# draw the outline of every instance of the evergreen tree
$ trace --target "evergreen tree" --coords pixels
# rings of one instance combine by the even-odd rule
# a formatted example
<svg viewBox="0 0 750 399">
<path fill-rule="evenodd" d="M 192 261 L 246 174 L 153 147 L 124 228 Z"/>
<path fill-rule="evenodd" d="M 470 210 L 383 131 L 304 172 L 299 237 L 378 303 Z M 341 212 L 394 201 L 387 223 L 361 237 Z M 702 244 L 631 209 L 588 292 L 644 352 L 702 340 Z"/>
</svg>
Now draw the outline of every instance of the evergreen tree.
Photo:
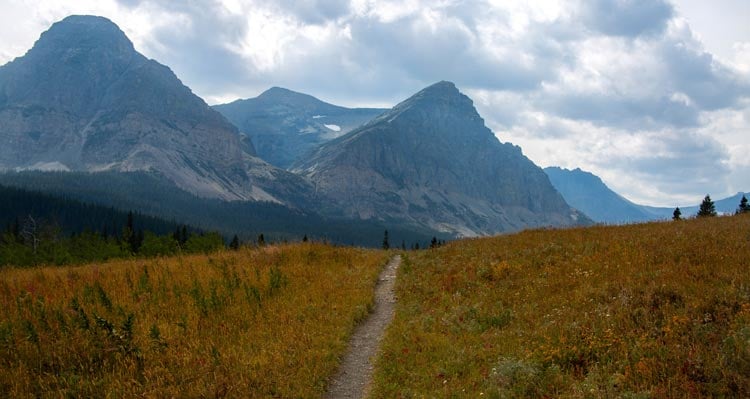
<svg viewBox="0 0 750 399">
<path fill-rule="evenodd" d="M 230 249 L 234 250 L 238 250 L 240 246 L 240 242 L 238 236 L 235 234 L 229 245 Z"/>
<path fill-rule="evenodd" d="M 144 231 L 140 228 L 133 236 L 132 240 L 130 245 L 131 245 L 132 252 L 137 253 L 138 253 L 142 245 L 145 238 Z"/>
<path fill-rule="evenodd" d="M 711 200 L 710 195 L 706 195 L 706 196 L 700 206 L 697 216 L 700 217 L 711 217 L 717 215 L 714 202 Z"/>
<path fill-rule="evenodd" d="M 406 249 L 405 241 L 403 240 L 402 239 L 401 249 L 405 251 Z"/>
<path fill-rule="evenodd" d="M 18 218 L 16 218 L 14 222 L 11 224 L 10 229 L 10 234 L 15 238 L 16 242 L 20 242 L 21 241 L 20 228 L 20 223 Z"/>
<path fill-rule="evenodd" d="M 390 247 L 389 241 L 388 232 L 389 231 L 385 230 L 384 235 L 382 246 L 383 249 L 388 250 Z"/>
<path fill-rule="evenodd" d="M 265 239 L 263 234 L 262 233 L 258 236 L 257 241 L 258 246 L 264 246 L 265 244 Z"/>
<path fill-rule="evenodd" d="M 132 233 L 134 230 L 134 216 L 132 211 L 129 211 L 127 217 L 126 228 L 128 228 Z"/>
<path fill-rule="evenodd" d="M 438 245 L 437 237 L 433 236 L 431 241 L 430 244 L 430 248 L 436 248 Z"/>
<path fill-rule="evenodd" d="M 750 205 L 748 204 L 748 200 L 744 194 L 741 199 L 739 207 L 737 211 L 738 214 L 746 213 L 750 212 Z"/>
<path fill-rule="evenodd" d="M 302 242 L 308 242 L 308 238 L 306 234 L 303 236 Z"/>
<path fill-rule="evenodd" d="M 133 229 L 133 215 L 132 211 L 128 213 L 126 225 L 123 229 L 122 234 L 122 241 L 123 249 L 131 253 L 135 253 L 134 245 L 133 245 L 135 238 L 135 233 Z"/>
<path fill-rule="evenodd" d="M 673 213 L 673 220 L 677 221 L 682 219 L 681 218 L 682 213 L 679 207 L 676 207 Z"/>
</svg>

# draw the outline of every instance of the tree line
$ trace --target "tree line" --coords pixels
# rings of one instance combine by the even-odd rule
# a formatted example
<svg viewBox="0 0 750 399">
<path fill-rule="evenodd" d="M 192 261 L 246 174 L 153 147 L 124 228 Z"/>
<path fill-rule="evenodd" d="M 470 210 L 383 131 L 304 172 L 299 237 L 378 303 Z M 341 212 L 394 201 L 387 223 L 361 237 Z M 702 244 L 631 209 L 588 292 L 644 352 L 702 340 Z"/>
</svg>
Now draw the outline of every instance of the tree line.
<svg viewBox="0 0 750 399">
<path fill-rule="evenodd" d="M 0 236 L 0 266 L 11 265 L 21 267 L 41 265 L 64 265 L 103 261 L 116 258 L 166 256 L 182 253 L 208 253 L 225 247 L 224 238 L 216 232 L 205 232 L 185 226 L 178 227 L 172 232 L 160 234 L 139 227 L 136 222 L 137 218 L 133 212 L 129 212 L 124 227 L 118 231 L 106 228 L 99 230 L 86 228 L 82 231 L 65 234 L 59 225 L 30 214 L 7 225 Z"/>
</svg>

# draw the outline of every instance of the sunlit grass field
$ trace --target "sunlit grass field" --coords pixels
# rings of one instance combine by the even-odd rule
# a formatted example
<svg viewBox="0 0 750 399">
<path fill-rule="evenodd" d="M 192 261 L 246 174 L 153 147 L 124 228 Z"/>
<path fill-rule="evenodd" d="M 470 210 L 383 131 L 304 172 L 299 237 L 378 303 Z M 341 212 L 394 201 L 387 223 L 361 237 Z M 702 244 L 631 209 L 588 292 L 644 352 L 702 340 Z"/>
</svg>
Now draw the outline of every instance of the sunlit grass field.
<svg viewBox="0 0 750 399">
<path fill-rule="evenodd" d="M 374 398 L 443 397 L 592 397 L 750 397 L 750 215 L 613 227 L 529 231 L 509 236 L 455 242 L 439 249 L 407 254 L 399 273 L 397 314 L 384 339 L 385 350 L 377 365 Z"/>
<path fill-rule="evenodd" d="M 0 397 L 318 397 L 324 392 L 327 379 L 334 371 L 355 323 L 368 314 L 378 273 L 389 257 L 386 252 L 332 247 L 316 244 L 296 244 L 216 253 L 212 255 L 124 261 L 77 267 L 0 270 Z"/>
</svg>

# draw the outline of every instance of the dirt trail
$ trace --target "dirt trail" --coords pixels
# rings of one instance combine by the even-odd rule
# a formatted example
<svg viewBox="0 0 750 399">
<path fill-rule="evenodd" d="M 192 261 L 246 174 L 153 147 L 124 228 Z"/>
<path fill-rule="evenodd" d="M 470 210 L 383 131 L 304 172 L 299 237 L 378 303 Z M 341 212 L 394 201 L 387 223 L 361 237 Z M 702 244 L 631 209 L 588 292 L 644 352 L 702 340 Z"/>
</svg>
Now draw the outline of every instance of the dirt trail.
<svg viewBox="0 0 750 399">
<path fill-rule="evenodd" d="M 343 360 L 339 370 L 330 382 L 327 393 L 324 397 L 328 399 L 355 398 L 365 398 L 369 392 L 372 379 L 374 360 L 386 328 L 393 318 L 396 299 L 394 291 L 397 270 L 400 265 L 401 259 L 398 254 L 392 258 L 381 273 L 376 287 L 374 307 L 373 311 L 364 322 L 357 326 L 350 340 L 348 351 Z"/>
</svg>

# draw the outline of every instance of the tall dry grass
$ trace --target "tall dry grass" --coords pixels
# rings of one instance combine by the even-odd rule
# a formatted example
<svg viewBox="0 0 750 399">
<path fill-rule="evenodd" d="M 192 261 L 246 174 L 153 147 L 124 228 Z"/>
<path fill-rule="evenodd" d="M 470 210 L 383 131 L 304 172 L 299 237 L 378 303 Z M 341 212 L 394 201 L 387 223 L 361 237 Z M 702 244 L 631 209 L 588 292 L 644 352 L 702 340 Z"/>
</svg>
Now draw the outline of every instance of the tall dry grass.
<svg viewBox="0 0 750 399">
<path fill-rule="evenodd" d="M 387 259 L 386 252 L 332 247 L 316 244 L 300 244 L 209 255 L 126 261 L 79 267 L 3 270 L 0 276 L 0 397 L 317 397 L 324 391 L 327 377 L 333 373 L 355 323 L 368 313 L 378 272 Z"/>
<path fill-rule="evenodd" d="M 750 397 L 750 215 L 629 226 L 529 231 L 509 236 L 456 242 L 439 249 L 406 256 L 396 285 L 399 299 L 394 324 L 388 329 L 384 352 L 378 363 L 373 397 L 563 397 L 584 398 L 615 397 Z"/>
</svg>

